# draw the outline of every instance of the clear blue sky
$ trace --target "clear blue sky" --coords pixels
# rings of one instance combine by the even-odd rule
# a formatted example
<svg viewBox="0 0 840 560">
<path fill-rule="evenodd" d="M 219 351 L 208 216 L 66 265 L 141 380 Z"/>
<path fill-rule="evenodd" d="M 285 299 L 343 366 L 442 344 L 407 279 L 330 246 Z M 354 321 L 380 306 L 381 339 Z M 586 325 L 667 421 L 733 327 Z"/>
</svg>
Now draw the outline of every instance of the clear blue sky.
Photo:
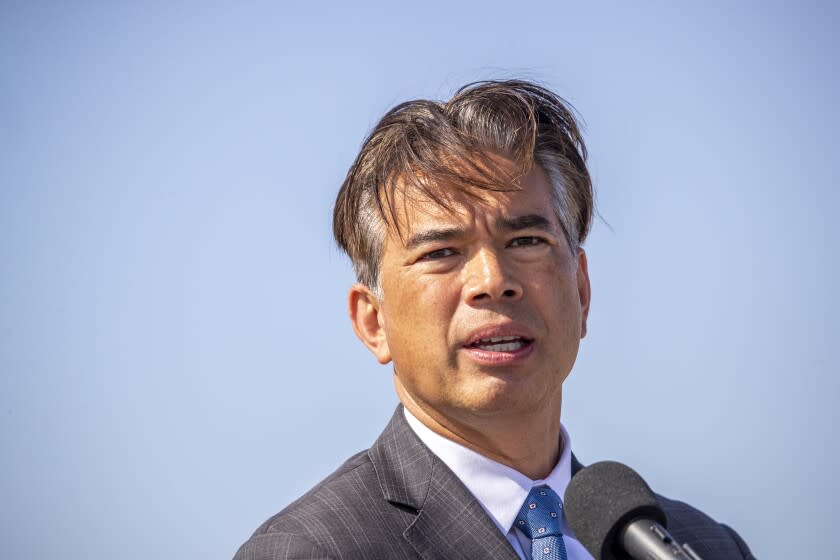
<svg viewBox="0 0 840 560">
<path fill-rule="evenodd" d="M 613 458 L 634 466 L 658 492 L 690 502 L 739 530 L 762 560 L 831 556 L 840 478 L 838 346 L 838 129 L 838 9 L 827 3 L 649 2 L 318 3 L 303 9 L 270 2 L 226 3 L 3 2 L 0 14 L 0 557 L 36 559 L 229 558 L 257 525 L 375 439 L 396 404 L 388 368 L 379 366 L 352 334 L 344 308 L 352 271 L 330 240 L 331 202 L 364 136 L 388 107 L 411 97 L 445 98 L 466 81 L 523 76 L 540 81 L 571 101 L 583 115 L 601 216 L 587 245 L 594 293 L 589 333 L 565 391 L 563 417 L 582 462 Z"/>
</svg>

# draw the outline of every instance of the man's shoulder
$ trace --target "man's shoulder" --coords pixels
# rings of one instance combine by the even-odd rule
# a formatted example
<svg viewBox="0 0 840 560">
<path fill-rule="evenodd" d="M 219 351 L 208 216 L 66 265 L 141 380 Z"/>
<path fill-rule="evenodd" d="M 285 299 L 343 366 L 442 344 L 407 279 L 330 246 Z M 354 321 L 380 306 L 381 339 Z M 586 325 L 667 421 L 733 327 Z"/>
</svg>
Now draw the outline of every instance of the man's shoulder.
<svg viewBox="0 0 840 560">
<path fill-rule="evenodd" d="M 744 558 L 748 560 L 754 558 L 748 547 L 741 537 L 728 526 L 718 522 L 700 510 L 684 502 L 668 498 L 657 494 L 656 496 L 665 513 L 667 520 L 667 528 L 676 541 L 682 543 L 688 543 L 702 558 Z"/>
<path fill-rule="evenodd" d="M 255 531 L 254 535 L 273 532 L 296 531 L 306 531 L 316 525 L 310 522 L 334 515 L 337 509 L 360 507 L 360 489 L 367 489 L 376 484 L 376 476 L 368 454 L 368 449 L 354 455 L 348 459 L 332 473 L 282 510 L 268 519 Z"/>
<path fill-rule="evenodd" d="M 400 534 L 405 528 L 407 521 L 394 516 L 394 510 L 383 497 L 376 472 L 367 449 L 351 457 L 332 473 L 299 498 L 264 522 L 240 548 L 234 560 L 253 560 L 299 558 L 341 558 L 354 556 L 352 550 L 372 551 L 371 557 L 387 558 L 387 554 L 376 555 L 377 541 L 388 550 L 389 535 Z"/>
</svg>

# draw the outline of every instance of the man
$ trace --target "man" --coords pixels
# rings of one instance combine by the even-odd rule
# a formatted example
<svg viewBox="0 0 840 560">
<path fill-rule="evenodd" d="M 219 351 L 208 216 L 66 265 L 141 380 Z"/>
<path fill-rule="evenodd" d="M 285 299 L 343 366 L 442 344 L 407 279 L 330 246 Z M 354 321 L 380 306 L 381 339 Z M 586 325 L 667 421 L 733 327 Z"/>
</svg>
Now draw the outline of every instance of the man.
<svg viewBox="0 0 840 560">
<path fill-rule="evenodd" d="M 541 87 L 521 80 L 470 84 L 445 103 L 414 101 L 397 106 L 381 120 L 364 144 L 339 193 L 334 210 L 334 232 L 339 245 L 351 257 L 359 282 L 349 290 L 349 313 L 355 333 L 381 364 L 393 363 L 393 379 L 401 405 L 373 447 L 353 457 L 319 485 L 264 524 L 238 551 L 237 560 L 294 558 L 591 559 L 564 520 L 561 500 L 571 476 L 581 468 L 571 453 L 571 439 L 560 423 L 562 385 L 575 361 L 581 337 L 585 336 L 590 293 L 586 254 L 581 247 L 591 226 L 593 196 L 584 143 L 573 115 L 563 100 Z M 753 557 L 735 532 L 686 505 L 660 497 L 673 537 L 688 544 L 706 560 Z M 534 526 L 534 514 L 545 511 L 547 521 Z"/>
</svg>

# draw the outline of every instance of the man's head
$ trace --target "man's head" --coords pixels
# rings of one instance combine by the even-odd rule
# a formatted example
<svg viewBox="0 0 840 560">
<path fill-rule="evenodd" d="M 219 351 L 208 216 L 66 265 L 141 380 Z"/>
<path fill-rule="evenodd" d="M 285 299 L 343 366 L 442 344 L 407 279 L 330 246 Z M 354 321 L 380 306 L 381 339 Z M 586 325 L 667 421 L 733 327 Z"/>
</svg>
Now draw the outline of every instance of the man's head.
<svg viewBox="0 0 840 560">
<path fill-rule="evenodd" d="M 589 285 L 586 258 L 580 246 L 588 231 L 592 213 L 592 187 L 585 165 L 585 148 L 572 115 L 562 100 L 532 83 L 514 81 L 476 84 L 463 89 L 448 103 L 417 101 L 400 105 L 385 116 L 367 140 L 339 194 L 335 211 L 335 233 L 340 244 L 351 256 L 360 282 L 350 289 L 350 313 L 355 332 L 382 364 L 393 360 L 397 390 L 403 403 L 415 414 L 464 425 L 471 418 L 510 413 L 551 415 L 559 412 L 562 384 L 575 360 L 580 339 L 585 334 L 589 300 Z"/>
<path fill-rule="evenodd" d="M 515 161 L 520 174 L 536 163 L 545 171 L 552 186 L 553 205 L 571 248 L 575 251 L 584 241 L 590 228 L 593 212 L 593 190 L 586 164 L 586 149 L 572 110 L 566 102 L 546 89 L 529 82 L 512 80 L 496 82 L 482 82 L 465 86 L 448 102 L 417 100 L 398 105 L 384 116 L 364 143 L 341 188 L 335 204 L 333 230 L 338 244 L 351 258 L 358 281 L 378 292 L 382 246 L 388 230 L 399 227 L 395 204 L 398 192 L 404 193 L 406 185 L 446 209 L 454 191 L 478 196 L 481 191 L 510 189 L 516 177 L 501 177 L 493 155 L 503 155 Z"/>
</svg>

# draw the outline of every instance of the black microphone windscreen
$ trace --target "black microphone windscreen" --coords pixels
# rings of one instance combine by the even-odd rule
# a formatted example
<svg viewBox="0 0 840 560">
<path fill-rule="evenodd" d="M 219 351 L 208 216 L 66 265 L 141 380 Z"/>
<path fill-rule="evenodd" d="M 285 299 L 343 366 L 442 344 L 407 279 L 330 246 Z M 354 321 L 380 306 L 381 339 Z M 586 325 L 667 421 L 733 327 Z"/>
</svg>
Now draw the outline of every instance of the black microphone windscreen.
<svg viewBox="0 0 840 560">
<path fill-rule="evenodd" d="M 656 521 L 666 527 L 665 515 L 655 496 L 643 479 L 632 469 L 618 462 L 604 461 L 589 466 L 579 471 L 572 479 L 565 492 L 564 501 L 565 515 L 574 535 L 597 560 L 633 560 L 623 550 L 619 541 L 621 529 L 635 519 L 644 518 Z"/>
</svg>

